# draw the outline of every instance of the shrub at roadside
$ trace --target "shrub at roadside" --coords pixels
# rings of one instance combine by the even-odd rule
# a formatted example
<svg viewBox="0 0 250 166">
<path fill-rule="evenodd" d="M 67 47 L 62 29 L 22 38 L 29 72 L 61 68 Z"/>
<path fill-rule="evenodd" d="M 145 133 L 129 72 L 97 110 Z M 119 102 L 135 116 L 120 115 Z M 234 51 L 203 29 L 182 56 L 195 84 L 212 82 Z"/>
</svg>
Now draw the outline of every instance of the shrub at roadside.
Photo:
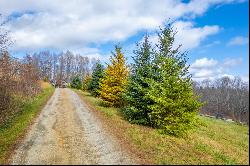
<svg viewBox="0 0 250 166">
<path fill-rule="evenodd" d="M 20 111 L 19 107 L 23 104 L 24 101 L 31 97 L 32 97 L 40 92 L 40 89 L 38 81 L 39 79 L 39 73 L 35 66 L 33 61 L 30 56 L 26 56 L 23 60 L 19 60 L 10 56 L 8 52 L 4 51 L 5 52 L 0 52 L 0 125 L 3 124 L 13 117 Z"/>
<path fill-rule="evenodd" d="M 100 88 L 100 96 L 104 101 L 106 105 L 119 107 L 119 106 L 123 105 L 122 94 L 124 92 L 127 81 L 128 73 L 128 69 L 125 63 L 125 59 L 123 54 L 121 51 L 121 47 L 116 46 L 115 49 L 115 53 L 111 53 L 113 54 L 110 59 L 112 63 L 108 65 L 105 71 L 105 75 L 103 79 L 101 81 Z"/>
<path fill-rule="evenodd" d="M 79 76 L 75 76 L 72 81 L 70 85 L 71 85 L 72 88 L 78 89 L 82 89 L 82 82 Z"/>
<path fill-rule="evenodd" d="M 42 86 L 42 91 L 36 95 L 23 102 L 22 106 L 18 109 L 21 110 L 17 113 L 15 115 L 12 119 L 9 119 L 7 123 L 2 124 L 2 126 L 0 123 L 0 164 L 6 164 L 7 161 L 10 156 L 13 152 L 13 148 L 15 148 L 17 142 L 26 132 L 30 125 L 34 119 L 39 113 L 50 97 L 53 93 L 54 92 L 54 88 L 50 85 L 44 88 Z"/>
</svg>

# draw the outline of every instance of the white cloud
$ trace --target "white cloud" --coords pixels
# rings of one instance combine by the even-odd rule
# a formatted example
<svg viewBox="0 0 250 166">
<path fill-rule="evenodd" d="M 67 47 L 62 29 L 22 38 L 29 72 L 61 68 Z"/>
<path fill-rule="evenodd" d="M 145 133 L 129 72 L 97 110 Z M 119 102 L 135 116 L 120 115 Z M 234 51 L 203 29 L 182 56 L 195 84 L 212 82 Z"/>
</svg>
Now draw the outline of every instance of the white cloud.
<svg viewBox="0 0 250 166">
<path fill-rule="evenodd" d="M 248 44 L 249 40 L 249 37 L 239 36 L 232 38 L 228 43 L 229 46 L 234 45 L 243 45 Z"/>
<path fill-rule="evenodd" d="M 198 59 L 193 63 L 190 67 L 194 69 L 207 68 L 215 67 L 218 63 L 218 61 L 213 59 L 209 59 L 205 57 L 204 58 Z"/>
<path fill-rule="evenodd" d="M 24 50 L 34 50 L 41 48 L 70 49 L 81 46 L 85 47 L 89 44 L 96 43 L 100 44 L 109 41 L 119 41 L 124 40 L 142 30 L 154 30 L 168 18 L 175 20 L 183 17 L 187 17 L 191 18 L 204 13 L 207 9 L 213 5 L 235 2 L 239 2 L 239 0 L 207 0 L 201 1 L 197 0 L 193 0 L 188 3 L 184 3 L 178 0 L 150 0 L 146 1 L 142 0 L 107 0 L 103 1 L 91 0 L 73 0 L 69 1 L 63 0 L 45 0 L 41 1 L 25 0 L 21 1 L 13 0 L 4 1 L 0 0 L 0 10 L 4 15 L 8 15 L 12 14 L 12 20 L 9 22 L 8 29 L 12 32 L 12 36 L 15 37 L 16 44 L 13 48 L 17 51 Z M 217 26 L 194 27 L 193 23 L 187 22 L 177 22 L 176 24 L 180 31 L 181 42 L 183 40 L 186 48 L 193 48 L 199 45 L 200 41 L 204 40 L 207 36 L 215 33 L 219 30 Z"/>
<path fill-rule="evenodd" d="M 187 22 L 181 21 L 177 21 L 173 23 L 173 28 L 178 32 L 176 35 L 174 46 L 175 48 L 179 46 L 180 44 L 182 45 L 181 50 L 183 51 L 190 50 L 199 46 L 203 40 L 207 38 L 208 36 L 213 35 L 219 32 L 220 27 L 216 25 L 200 27 L 196 27 L 195 28 L 194 23 L 186 21 Z M 158 42 L 158 37 L 156 34 L 149 36 L 149 41 L 154 44 Z M 218 44 L 218 41 L 215 41 L 217 42 L 212 44 Z"/>
<path fill-rule="evenodd" d="M 195 78 L 200 78 L 209 77 L 213 77 L 215 73 L 213 70 L 203 69 L 199 69 L 201 70 L 196 71 L 194 75 Z"/>
<path fill-rule="evenodd" d="M 211 58 L 211 59 L 204 57 L 205 58 L 198 59 L 193 62 L 190 66 L 190 68 L 189 70 L 192 75 L 194 80 L 199 81 L 201 81 L 205 79 L 213 79 L 222 77 L 227 76 L 230 78 L 231 78 L 234 76 L 228 73 L 232 68 L 241 64 L 242 62 L 242 58 L 227 58 L 220 62 Z M 245 80 L 247 79 L 244 76 Z"/>
<path fill-rule="evenodd" d="M 231 58 L 227 58 L 226 60 L 225 58 L 223 65 L 227 67 L 232 67 L 237 66 L 241 64 L 243 60 L 242 58 L 234 58 L 236 59 Z"/>
<path fill-rule="evenodd" d="M 193 48 L 198 47 L 203 40 L 210 35 L 211 35 L 215 34 L 219 32 L 219 27 L 215 25 L 211 26 L 197 27 L 195 27 L 193 23 L 189 22 L 188 22 L 179 21 L 174 23 L 174 27 L 176 28 L 178 32 L 176 35 L 176 45 L 182 44 L 183 45 L 182 49 L 185 50 L 189 50 Z"/>
<path fill-rule="evenodd" d="M 213 46 L 218 45 L 222 42 L 219 41 L 217 40 L 212 42 L 208 44 L 207 44 L 203 47 L 208 48 L 209 48 Z"/>
</svg>

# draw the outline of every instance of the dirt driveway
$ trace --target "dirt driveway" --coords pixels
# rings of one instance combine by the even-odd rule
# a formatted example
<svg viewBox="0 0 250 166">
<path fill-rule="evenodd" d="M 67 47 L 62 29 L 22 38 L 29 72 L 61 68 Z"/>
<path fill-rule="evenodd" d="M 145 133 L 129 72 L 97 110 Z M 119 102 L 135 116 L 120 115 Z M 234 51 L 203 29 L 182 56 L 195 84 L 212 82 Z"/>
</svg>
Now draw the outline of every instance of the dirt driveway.
<svg viewBox="0 0 250 166">
<path fill-rule="evenodd" d="M 76 93 L 69 89 L 63 89 L 57 88 L 54 94 L 42 111 L 24 140 L 11 159 L 10 164 L 135 164 L 135 162 L 122 150 L 117 142 L 108 133 L 104 131 L 101 124 L 91 111 L 87 108 L 86 104 L 82 101 Z"/>
</svg>

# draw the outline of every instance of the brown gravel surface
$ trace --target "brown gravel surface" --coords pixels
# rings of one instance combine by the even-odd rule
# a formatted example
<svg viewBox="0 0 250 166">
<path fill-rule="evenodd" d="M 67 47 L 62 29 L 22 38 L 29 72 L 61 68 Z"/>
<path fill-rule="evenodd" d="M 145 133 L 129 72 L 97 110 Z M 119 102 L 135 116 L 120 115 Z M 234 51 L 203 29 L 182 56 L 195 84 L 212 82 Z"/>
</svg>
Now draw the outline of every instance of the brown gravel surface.
<svg viewBox="0 0 250 166">
<path fill-rule="evenodd" d="M 97 119 L 93 113 L 79 97 L 76 93 L 69 89 L 65 88 L 66 89 L 57 88 L 54 94 L 48 102 L 35 122 L 28 133 L 27 136 L 16 151 L 10 161 L 10 164 L 78 164 L 136 164 L 134 160 L 124 151 L 119 144 L 102 126 L 101 122 Z"/>
</svg>

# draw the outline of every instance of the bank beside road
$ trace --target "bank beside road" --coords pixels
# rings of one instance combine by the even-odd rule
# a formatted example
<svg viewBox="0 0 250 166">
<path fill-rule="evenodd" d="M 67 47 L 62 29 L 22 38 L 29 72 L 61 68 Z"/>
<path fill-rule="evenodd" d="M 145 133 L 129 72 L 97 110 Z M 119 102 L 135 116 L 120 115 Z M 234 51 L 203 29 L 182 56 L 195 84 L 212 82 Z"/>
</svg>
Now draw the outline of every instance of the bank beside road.
<svg viewBox="0 0 250 166">
<path fill-rule="evenodd" d="M 22 106 L 21 110 L 15 117 L 5 124 L 1 125 L 0 128 L 0 164 L 6 164 L 9 158 L 17 146 L 25 135 L 33 121 L 37 116 L 40 112 L 54 91 L 54 89 L 51 85 L 43 83 L 41 93 L 32 99 L 28 101 Z"/>
<path fill-rule="evenodd" d="M 236 123 L 228 122 L 221 120 L 204 117 L 199 116 L 200 124 L 196 129 L 183 138 L 160 134 L 157 129 L 154 129 L 150 127 L 142 126 L 130 123 L 124 119 L 119 108 L 108 107 L 104 107 L 101 100 L 92 96 L 88 92 L 84 92 L 79 90 L 75 90 L 88 105 L 91 109 L 102 122 L 107 129 L 110 130 L 114 137 L 118 138 L 120 144 L 127 149 L 135 158 L 140 159 L 141 164 L 191 164 L 195 165 L 202 164 L 218 165 L 219 164 L 240 164 L 249 165 L 249 127 L 246 125 L 240 125 Z"/>
</svg>

